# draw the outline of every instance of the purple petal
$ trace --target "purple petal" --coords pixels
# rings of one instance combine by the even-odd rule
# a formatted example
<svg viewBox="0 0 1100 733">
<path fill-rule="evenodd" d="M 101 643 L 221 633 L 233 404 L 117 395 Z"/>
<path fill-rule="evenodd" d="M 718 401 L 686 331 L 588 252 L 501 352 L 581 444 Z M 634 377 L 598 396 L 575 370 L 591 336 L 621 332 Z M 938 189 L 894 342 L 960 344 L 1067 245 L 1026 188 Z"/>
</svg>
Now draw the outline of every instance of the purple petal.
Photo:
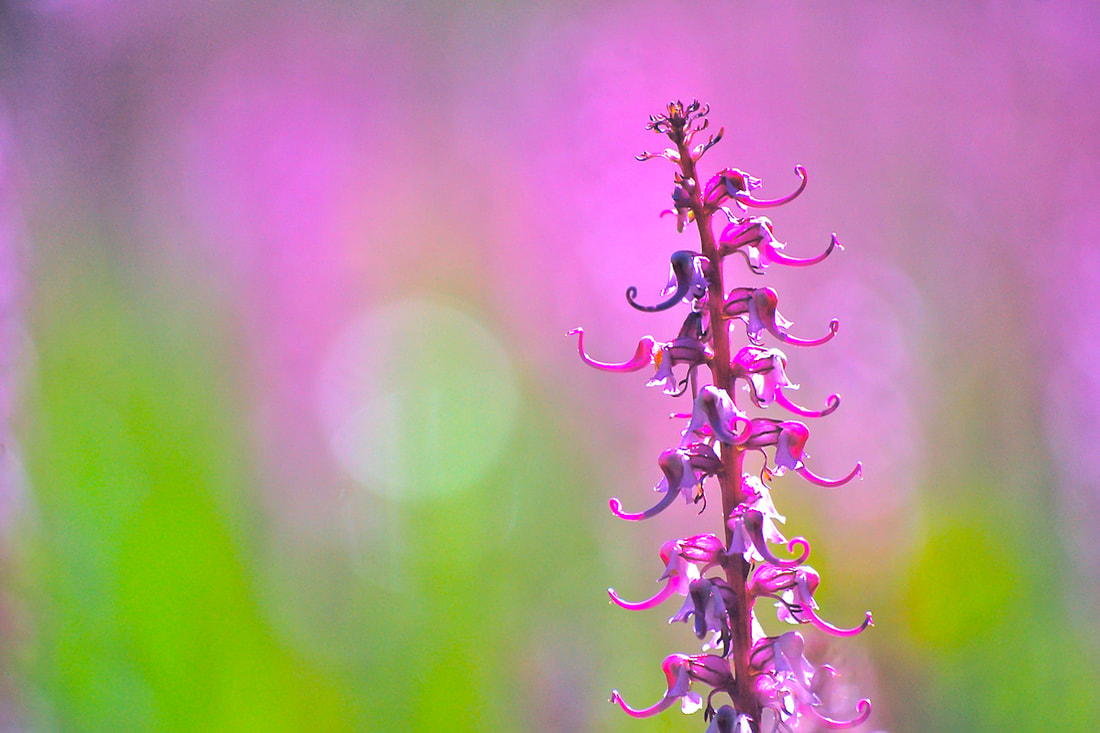
<svg viewBox="0 0 1100 733">
<path fill-rule="evenodd" d="M 567 335 L 577 334 L 578 338 L 578 352 L 585 363 L 595 368 L 612 372 L 631 372 L 639 370 L 652 363 L 653 351 L 656 341 L 650 336 L 645 336 L 639 342 L 634 356 L 629 361 L 622 363 L 606 363 L 597 361 L 591 358 L 585 353 L 583 345 L 583 328 L 576 328 L 569 331 Z"/>
<path fill-rule="evenodd" d="M 826 717 L 813 706 L 803 706 L 804 710 L 812 714 L 819 724 L 826 728 L 833 729 L 846 729 L 854 727 L 863 723 L 869 718 L 871 711 L 871 704 L 869 699 L 863 698 L 857 704 L 857 716 L 849 720 L 839 720 Z"/>
<path fill-rule="evenodd" d="M 805 169 L 801 165 L 795 166 L 795 172 L 801 179 L 798 189 L 791 194 L 780 199 L 768 200 L 762 200 L 754 199 L 746 193 L 742 192 L 738 192 L 733 196 L 737 201 L 743 205 L 759 208 L 770 208 L 780 206 L 790 202 L 800 195 L 807 185 L 807 177 Z"/>
<path fill-rule="evenodd" d="M 821 477 L 813 473 L 804 465 L 795 469 L 798 474 L 808 481 L 816 485 L 828 488 L 833 488 L 845 485 L 857 476 L 862 478 L 862 464 L 857 462 L 853 470 L 846 476 L 840 479 L 832 480 Z"/>
<path fill-rule="evenodd" d="M 830 414 L 836 410 L 840 404 L 840 397 L 836 394 L 830 395 L 827 401 L 827 406 L 821 410 L 810 410 L 799 405 L 787 398 L 782 389 L 775 389 L 774 401 L 778 404 L 790 411 L 801 416 L 812 418 L 822 417 Z"/>
<path fill-rule="evenodd" d="M 796 258 L 790 257 L 769 243 L 765 243 L 768 259 L 779 264 L 798 267 L 811 265 L 819 263 L 829 256 L 834 249 L 845 249 L 838 241 L 834 232 L 828 247 L 822 254 L 809 258 Z"/>
<path fill-rule="evenodd" d="M 660 591 L 649 599 L 635 603 L 622 600 L 613 589 L 609 588 L 608 592 L 612 601 L 621 607 L 628 610 L 643 610 L 654 607 L 666 600 L 674 593 L 674 583 L 670 580 Z"/>
<path fill-rule="evenodd" d="M 636 718 L 643 718 L 650 717 L 659 713 L 670 707 L 674 703 L 677 698 L 667 696 L 648 708 L 640 709 L 635 709 L 627 705 L 617 690 L 613 690 L 611 700 L 611 702 L 616 703 L 630 716 Z"/>
<path fill-rule="evenodd" d="M 640 513 L 630 513 L 622 511 L 622 504 L 618 498 L 612 498 L 609 502 L 609 506 L 613 514 L 622 519 L 629 521 L 638 521 L 650 518 L 660 513 L 672 504 L 678 492 L 669 489 L 656 505 Z"/>
</svg>

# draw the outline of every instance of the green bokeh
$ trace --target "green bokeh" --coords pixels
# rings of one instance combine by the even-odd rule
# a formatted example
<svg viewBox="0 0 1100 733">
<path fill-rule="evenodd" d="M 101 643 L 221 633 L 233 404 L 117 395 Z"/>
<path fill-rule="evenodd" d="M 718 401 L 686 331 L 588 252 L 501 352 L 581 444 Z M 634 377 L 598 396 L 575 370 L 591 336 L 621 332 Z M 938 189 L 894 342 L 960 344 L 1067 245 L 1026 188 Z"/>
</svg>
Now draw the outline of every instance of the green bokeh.
<svg viewBox="0 0 1100 733">
<path fill-rule="evenodd" d="M 345 687 L 276 641 L 261 618 L 251 590 L 249 559 L 254 533 L 240 518 L 248 514 L 247 469 L 238 423 L 225 394 L 229 381 L 218 378 L 216 356 L 225 334 L 176 314 L 155 327 L 168 302 L 135 307 L 118 281 L 99 271 L 94 277 L 74 266 L 59 274 L 56 290 L 45 292 L 37 318 L 38 371 L 28 448 L 28 470 L 35 511 L 20 531 L 27 540 L 21 550 L 19 591 L 25 595 L 35 622 L 23 669 L 40 705 L 30 713 L 44 730 L 350 730 L 349 703 Z"/>
<path fill-rule="evenodd" d="M 262 517 L 247 437 L 249 410 L 234 358 L 232 325 L 213 292 L 190 310 L 181 308 L 172 277 L 137 294 L 126 278 L 87 261 L 54 267 L 34 318 L 38 363 L 28 411 L 27 460 L 32 507 L 20 523 L 9 591 L 25 602 L 34 626 L 20 642 L 18 676 L 31 723 L 39 730 L 358 730 L 539 731 L 560 728 L 645 731 L 676 730 L 685 722 L 674 716 L 639 723 L 616 713 L 605 701 L 613 684 L 656 699 L 662 689 L 659 660 L 672 650 L 652 626 L 665 626 L 658 612 L 643 618 L 608 606 L 604 592 L 612 576 L 602 560 L 596 517 L 606 519 L 603 500 L 576 487 L 590 487 L 595 472 L 541 392 L 527 384 L 514 432 L 494 469 L 458 493 L 406 500 L 367 493 L 360 498 L 393 542 L 360 547 L 283 537 Z M 451 365 L 438 358 L 419 367 L 428 376 Z"/>
<path fill-rule="evenodd" d="M 963 499 L 950 513 L 942 511 L 915 558 L 902 599 L 902 618 L 908 621 L 911 642 L 934 672 L 928 695 L 938 703 L 927 710 L 931 725 L 938 730 L 1012 731 L 1095 730 L 1100 723 L 1100 705 L 1095 694 L 1100 681 L 1084 635 L 1071 624 L 1064 607 L 1057 538 L 1041 534 L 1050 523 L 1034 520 L 1043 513 L 1034 509 L 1028 514 L 1020 497 L 994 504 L 973 499 L 994 494 L 987 486 L 958 487 Z"/>
</svg>

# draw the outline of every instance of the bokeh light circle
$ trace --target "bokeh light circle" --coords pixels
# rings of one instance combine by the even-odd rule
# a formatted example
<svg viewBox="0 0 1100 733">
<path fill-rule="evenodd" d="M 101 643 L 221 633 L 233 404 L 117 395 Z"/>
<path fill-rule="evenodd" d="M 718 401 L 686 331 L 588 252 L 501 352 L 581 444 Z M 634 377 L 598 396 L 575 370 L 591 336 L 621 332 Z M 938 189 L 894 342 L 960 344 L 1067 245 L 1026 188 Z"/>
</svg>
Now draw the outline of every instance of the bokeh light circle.
<svg viewBox="0 0 1100 733">
<path fill-rule="evenodd" d="M 408 299 L 376 306 L 359 316 L 337 337 L 320 370 L 318 386 L 318 410 L 335 460 L 365 489 L 397 499 L 432 498 L 454 493 L 473 485 L 496 463 L 514 426 L 520 396 L 511 359 L 500 339 L 478 320 L 449 305 L 428 299 Z"/>
</svg>

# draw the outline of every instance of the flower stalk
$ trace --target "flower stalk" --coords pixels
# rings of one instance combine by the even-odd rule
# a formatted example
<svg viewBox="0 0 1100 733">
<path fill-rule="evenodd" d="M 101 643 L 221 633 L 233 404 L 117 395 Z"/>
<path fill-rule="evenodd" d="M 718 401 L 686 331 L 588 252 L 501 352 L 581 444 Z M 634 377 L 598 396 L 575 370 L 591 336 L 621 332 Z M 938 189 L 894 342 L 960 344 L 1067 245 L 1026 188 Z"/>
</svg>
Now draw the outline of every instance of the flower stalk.
<svg viewBox="0 0 1100 733">
<path fill-rule="evenodd" d="M 679 233 L 695 223 L 700 250 L 679 249 L 670 256 L 671 276 L 662 298 L 652 305 L 640 303 L 636 286 L 625 291 L 630 307 L 652 313 L 686 305 L 689 310 L 678 335 L 667 343 L 645 335 L 631 358 L 622 363 L 597 361 L 585 353 L 582 329 L 573 329 L 581 359 L 594 368 L 619 373 L 655 368 L 649 383 L 675 398 L 691 393 L 692 410 L 674 415 L 689 419 L 677 446 L 664 451 L 657 460 L 662 476 L 654 490 L 662 495 L 650 509 L 628 513 L 617 498 L 610 501 L 611 512 L 625 521 L 649 520 L 673 505 L 677 497 L 706 509 L 706 484 L 716 482 L 721 496 L 723 538 L 707 533 L 663 543 L 659 556 L 665 564 L 662 589 L 646 600 L 631 603 L 609 588 L 610 600 L 625 610 L 644 612 L 680 595 L 684 605 L 668 620 L 688 623 L 703 644 L 703 655 L 672 654 L 662 663 L 668 686 L 660 700 L 646 708 L 631 707 L 616 690 L 611 699 L 633 718 L 654 715 L 678 703 L 686 714 L 703 708 L 708 733 L 793 731 L 803 718 L 831 729 L 852 728 L 869 718 L 870 702 L 860 699 L 855 715 L 847 718 L 827 713 L 820 692 L 838 672 L 826 664 L 816 668 L 804 655 L 805 640 L 798 631 L 768 636 L 757 617 L 756 601 L 775 602 L 777 621 L 840 637 L 855 636 L 873 624 L 869 611 L 860 625 L 845 629 L 827 622 L 818 613 L 814 595 L 821 577 L 807 564 L 811 544 L 800 536 L 787 541 L 776 525 L 785 521 L 772 502 L 769 481 L 789 470 L 818 486 L 837 487 L 862 475 L 860 463 L 842 479 L 826 479 L 812 472 L 804 462 L 809 429 L 804 422 L 750 414 L 737 404 L 737 385 L 746 389 L 750 409 L 774 412 L 781 409 L 811 420 L 827 416 L 840 406 L 840 396 L 830 394 L 823 409 L 809 409 L 791 400 L 784 390 L 798 389 L 786 376 L 787 354 L 763 345 L 767 336 L 796 349 L 829 343 L 838 331 L 839 321 L 830 321 L 826 335 L 808 339 L 790 334 L 791 324 L 777 311 L 778 295 L 771 287 L 741 286 L 727 289 L 723 264 L 733 254 L 742 256 L 752 277 L 764 276 L 771 265 L 805 267 L 820 263 L 841 246 L 834 234 L 826 250 L 805 259 L 787 254 L 769 218 L 748 215 L 750 209 L 781 207 L 796 199 L 807 186 L 807 172 L 800 165 L 794 169 L 801 182 L 793 193 L 771 200 L 753 195 L 762 182 L 738 169 L 725 168 L 704 183 L 697 162 L 723 137 L 722 129 L 697 146 L 694 138 L 709 126 L 707 105 L 671 102 L 661 114 L 652 116 L 647 128 L 667 137 L 672 146 L 659 153 L 641 153 L 638 160 L 663 159 L 675 165 L 672 213 Z M 765 456 L 759 476 L 745 473 L 745 457 L 751 451 Z M 734 352 L 730 336 L 741 321 L 748 343 Z M 786 560 L 770 547 L 785 544 Z M 714 699 L 723 694 L 729 702 L 715 707 Z M 715 218 L 726 218 L 716 237 Z"/>
</svg>

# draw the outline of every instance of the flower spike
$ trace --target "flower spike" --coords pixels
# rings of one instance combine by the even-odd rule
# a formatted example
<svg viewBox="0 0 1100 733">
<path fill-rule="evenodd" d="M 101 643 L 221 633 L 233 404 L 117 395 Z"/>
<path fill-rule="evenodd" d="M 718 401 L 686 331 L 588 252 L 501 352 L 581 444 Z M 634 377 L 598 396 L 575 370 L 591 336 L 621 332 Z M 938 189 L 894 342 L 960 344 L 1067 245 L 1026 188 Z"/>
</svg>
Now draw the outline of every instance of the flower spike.
<svg viewBox="0 0 1100 733">
<path fill-rule="evenodd" d="M 701 262 L 707 260 L 690 251 L 682 250 L 671 255 L 671 276 L 665 292 L 673 292 L 665 301 L 653 306 L 640 305 L 635 301 L 638 291 L 635 286 L 630 286 L 625 293 L 630 305 L 637 310 L 647 312 L 657 312 L 667 310 L 685 298 L 701 298 L 706 292 L 707 286 Z"/>
<path fill-rule="evenodd" d="M 821 262 L 842 246 L 834 233 L 823 253 L 803 258 L 790 256 L 787 244 L 776 238 L 771 220 L 749 209 L 779 207 L 799 197 L 809 181 L 802 165 L 794 168 L 800 180 L 794 193 L 776 199 L 756 198 L 763 182 L 738 168 L 725 167 L 709 178 L 701 177 L 697 163 L 724 136 L 722 128 L 697 145 L 692 138 L 710 128 L 706 104 L 673 102 L 651 117 L 647 128 L 667 138 L 670 146 L 637 155 L 639 160 L 662 158 L 673 163 L 672 208 L 660 214 L 674 217 L 679 233 L 693 222 L 698 230 L 698 250 L 683 249 L 670 254 L 670 280 L 651 306 L 638 303 L 636 286 L 625 291 L 629 306 L 641 312 L 662 312 L 684 303 L 688 314 L 675 338 L 643 336 L 630 360 L 601 363 L 584 352 L 582 329 L 573 329 L 581 359 L 594 368 L 612 372 L 633 372 L 654 367 L 647 384 L 675 398 L 691 391 L 691 408 L 671 411 L 682 427 L 679 442 L 660 453 L 656 503 L 641 512 L 626 512 L 616 497 L 608 503 L 613 514 L 631 522 L 655 517 L 682 497 L 684 503 L 707 505 L 707 495 L 717 483 L 724 532 L 664 541 L 659 552 L 664 568 L 651 597 L 632 603 L 608 588 L 610 602 L 628 610 L 649 610 L 678 594 L 684 599 L 669 621 L 690 623 L 704 654 L 671 654 L 661 662 L 667 688 L 649 707 L 633 708 L 614 690 L 610 700 L 633 718 L 650 717 L 678 704 L 686 714 L 703 709 L 707 733 L 793 733 L 801 724 L 816 728 L 848 729 L 869 719 L 870 702 L 860 700 L 850 721 L 826 715 L 823 690 L 837 670 L 806 658 L 806 641 L 797 630 L 768 637 L 756 615 L 761 598 L 772 599 L 779 622 L 812 626 L 834 636 L 855 637 L 874 623 L 870 613 L 854 628 L 838 627 L 821 619 L 814 596 L 821 578 L 808 564 L 811 543 L 801 536 L 788 540 L 780 530 L 786 518 L 776 510 L 767 482 L 790 471 L 824 487 L 839 486 L 863 474 L 860 463 L 843 479 L 820 478 L 806 466 L 809 428 L 800 420 L 750 416 L 735 399 L 747 393 L 755 408 L 766 410 L 774 405 L 800 419 L 825 417 L 838 409 L 841 397 L 833 393 L 815 410 L 792 399 L 798 387 L 787 378 L 787 357 L 781 349 L 765 347 L 765 331 L 784 345 L 816 347 L 834 339 L 840 322 L 831 319 L 826 335 L 810 339 L 791 335 L 792 324 L 778 312 L 778 295 L 772 287 L 745 287 L 725 282 L 724 259 L 739 254 L 754 274 L 764 276 L 772 265 L 804 267 Z M 744 322 L 747 344 L 733 344 L 732 318 Z M 744 462 L 750 450 L 764 457 L 758 477 Z M 714 696 L 727 695 L 731 704 L 716 706 Z"/>
<path fill-rule="evenodd" d="M 607 363 L 594 360 L 585 353 L 583 345 L 583 329 L 578 327 L 569 331 L 567 335 L 578 335 L 578 351 L 582 360 L 590 366 L 605 371 L 623 373 L 637 371 L 651 364 L 654 357 L 656 342 L 651 336 L 644 336 L 639 342 L 633 357 L 625 363 Z"/>
</svg>

